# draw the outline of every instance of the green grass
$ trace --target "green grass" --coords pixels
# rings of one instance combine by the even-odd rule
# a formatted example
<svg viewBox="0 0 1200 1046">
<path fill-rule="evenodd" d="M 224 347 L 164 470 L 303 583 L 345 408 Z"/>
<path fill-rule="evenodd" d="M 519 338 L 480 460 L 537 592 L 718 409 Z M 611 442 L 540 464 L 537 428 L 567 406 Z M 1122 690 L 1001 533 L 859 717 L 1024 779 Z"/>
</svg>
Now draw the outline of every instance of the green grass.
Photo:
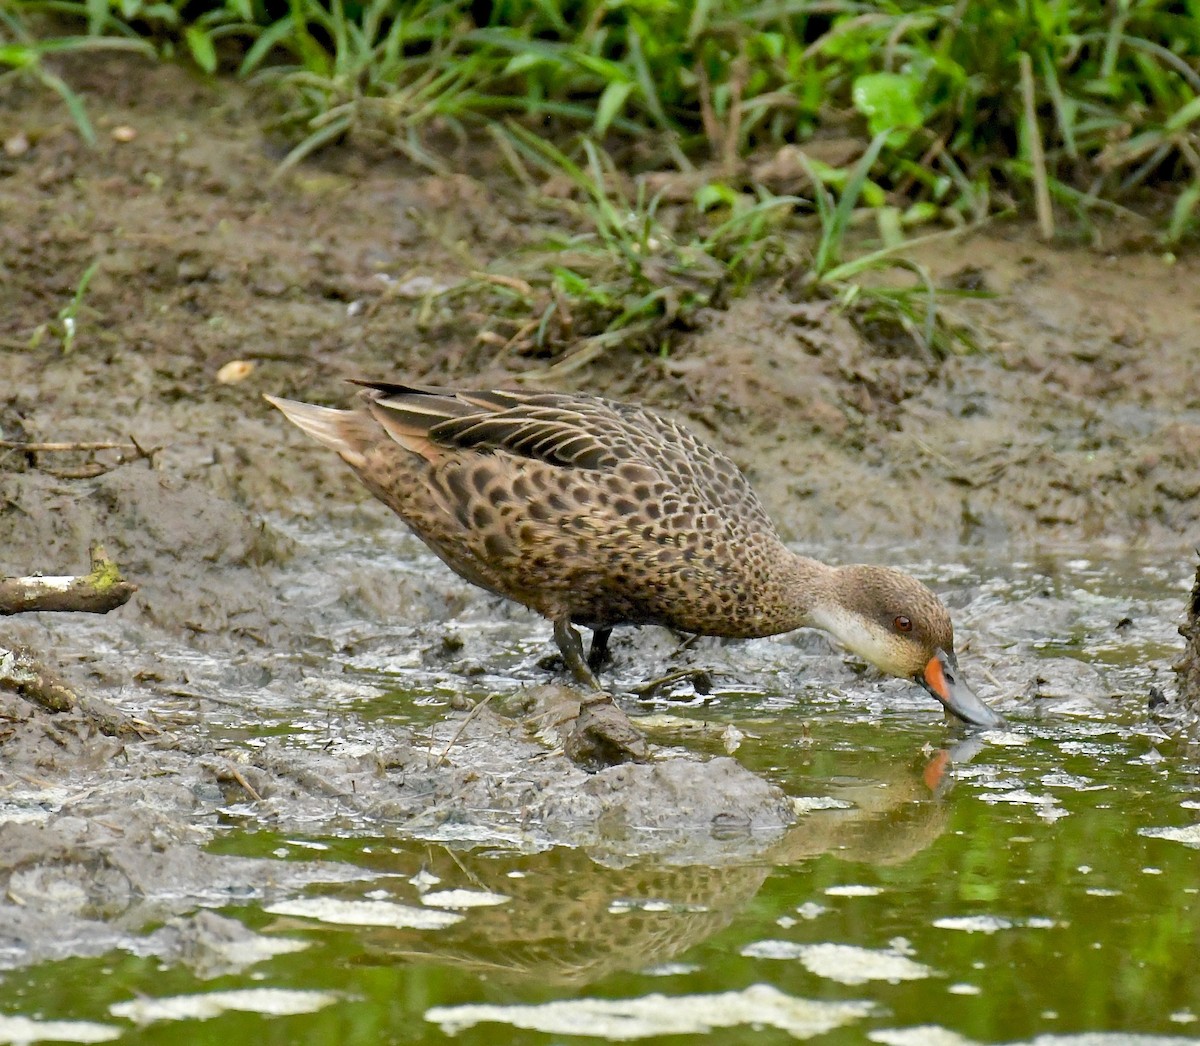
<svg viewBox="0 0 1200 1046">
<path fill-rule="evenodd" d="M 945 323 L 929 274 L 901 255 L 914 242 L 906 240 L 846 257 L 855 218 L 890 215 L 892 208 L 862 209 L 869 171 L 885 141 L 879 135 L 849 172 L 812 170 L 814 203 L 805 197 L 736 189 L 722 182 L 701 181 L 689 200 L 650 191 L 646 177 L 629 178 L 589 138 L 580 139 L 577 159 L 514 122 L 491 129 L 498 149 L 506 157 L 516 181 L 528 187 L 533 205 L 557 209 L 545 232 L 532 231 L 530 245 L 487 264 L 464 258 L 474 277 L 434 296 L 426 311 L 439 304 L 455 315 L 472 306 L 485 319 L 480 338 L 499 352 L 548 360 L 550 374 L 561 377 L 620 345 L 668 355 L 677 336 L 700 325 L 704 309 L 719 308 L 731 297 L 768 281 L 800 300 L 832 300 L 866 335 L 904 340 L 936 358 L 977 348 L 967 331 Z M 547 199 L 540 187 L 558 177 L 570 189 Z"/>
<path fill-rule="evenodd" d="M 58 36 L 51 34 L 38 35 L 31 31 L 21 14 L 34 10 L 34 5 L 17 3 L 9 7 L 0 7 L 0 82 L 11 78 L 22 77 L 37 83 L 59 95 L 70 112 L 83 139 L 89 144 L 94 144 L 95 135 L 82 101 L 62 77 L 50 69 L 46 60 L 57 54 L 93 50 L 126 50 L 153 56 L 155 51 L 149 44 L 130 35 L 124 35 L 124 28 L 120 22 L 105 15 L 96 23 L 95 32 L 85 35 Z M 79 13 L 72 5 L 70 13 Z"/>
<path fill-rule="evenodd" d="M 242 74 L 257 72 L 279 84 L 291 101 L 282 121 L 299 138 L 297 156 L 345 134 L 384 138 L 416 158 L 429 161 L 426 135 L 444 131 L 466 139 L 473 123 L 507 114 L 556 129 L 651 142 L 655 160 L 685 168 L 712 161 L 732 170 L 746 156 L 819 134 L 888 135 L 873 173 L 879 185 L 947 220 L 971 220 L 990 207 L 1029 203 L 1038 188 L 1078 215 L 1105 202 L 1126 202 L 1151 185 L 1175 201 L 1164 233 L 1177 240 L 1193 229 L 1200 166 L 1195 127 L 1200 114 L 1200 3 L 1133 2 L 913 3 L 738 3 L 727 0 L 565 4 L 541 0 L 495 2 L 488 22 L 476 25 L 467 3 L 414 3 L 392 18 L 393 0 L 375 0 L 359 7 L 292 0 L 289 15 L 264 29 L 241 62 Z M 1018 90 L 1023 64 L 1031 69 L 1032 106 Z"/>
<path fill-rule="evenodd" d="M 436 167 L 441 155 L 429 142 L 446 134 L 468 138 L 483 121 L 512 116 L 544 129 L 641 142 L 645 150 L 684 169 L 711 161 L 732 169 L 753 152 L 826 135 L 888 136 L 871 175 L 878 185 L 944 218 L 969 220 L 1012 201 L 1028 206 L 1039 187 L 1068 211 L 1138 200 L 1139 190 L 1162 190 L 1164 233 L 1173 240 L 1193 231 L 1200 180 L 1200 0 L 1022 0 L 1008 4 L 914 2 L 675 0 L 495 0 L 490 5 L 459 0 L 291 0 L 268 8 L 264 1 L 9 0 L 0 62 L 44 74 L 45 49 L 151 40 L 161 48 L 183 48 L 205 71 L 225 67 L 273 84 L 283 101 L 280 122 L 298 142 L 292 160 L 343 137 L 373 137 Z M 47 12 L 80 26 L 80 34 L 36 43 L 22 27 L 30 15 Z M 1030 99 L 1022 96 L 1022 66 L 1029 68 Z"/>
<path fill-rule="evenodd" d="M 780 274 L 791 263 L 787 243 L 777 232 L 803 200 L 762 193 L 756 198 L 728 190 L 718 206 L 700 202 L 666 205 L 639 179 L 630 189 L 609 156 L 585 138 L 579 145 L 580 162 L 515 122 L 492 129 L 499 150 L 506 156 L 515 177 L 537 194 L 537 186 L 554 177 L 564 176 L 573 192 L 554 201 L 559 212 L 552 231 L 533 246 L 497 261 L 450 295 L 489 296 L 493 327 L 483 335 L 507 351 L 552 358 L 569 349 L 555 367 L 563 374 L 620 343 L 666 353 L 676 332 L 690 328 L 701 309 L 719 306 L 730 293 L 738 293 L 753 281 Z"/>
<path fill-rule="evenodd" d="M 55 52 L 103 46 L 182 52 L 208 73 L 223 69 L 264 85 L 278 101 L 278 128 L 294 142 L 284 168 L 333 143 L 373 142 L 438 171 L 454 166 L 456 146 L 490 136 L 518 179 L 567 179 L 576 197 L 563 203 L 564 230 L 522 256 L 495 263 L 471 287 L 491 300 L 506 330 L 491 332 L 504 347 L 546 353 L 572 343 L 575 360 L 630 339 L 659 351 L 702 310 L 762 279 L 777 279 L 805 294 L 835 298 L 856 317 L 884 317 L 934 352 L 952 351 L 928 277 L 898 254 L 904 239 L 922 224 L 963 225 L 1014 210 L 1035 213 L 1047 239 L 1068 223 L 1086 231 L 1093 212 L 1139 213 L 1169 246 L 1196 234 L 1200 207 L 1200 0 L 1018 0 L 1006 4 L 771 0 L 495 0 L 490 4 L 458 0 L 223 0 L 10 0 L 0 19 L 0 69 L 39 80 L 64 98 L 86 138 L 92 136 L 82 104 L 46 61 Z M 668 206 L 629 174 L 667 167 L 697 180 L 691 206 Z M 754 177 L 763 161 L 791 149 L 802 176 L 783 191 Z M 845 258 L 848 229 L 872 212 L 880 246 Z M 829 143 L 850 143 L 837 163 L 819 161 Z M 898 289 L 868 276 L 885 271 L 909 277 Z M 810 257 L 796 243 L 805 229 L 816 239 Z"/>
</svg>

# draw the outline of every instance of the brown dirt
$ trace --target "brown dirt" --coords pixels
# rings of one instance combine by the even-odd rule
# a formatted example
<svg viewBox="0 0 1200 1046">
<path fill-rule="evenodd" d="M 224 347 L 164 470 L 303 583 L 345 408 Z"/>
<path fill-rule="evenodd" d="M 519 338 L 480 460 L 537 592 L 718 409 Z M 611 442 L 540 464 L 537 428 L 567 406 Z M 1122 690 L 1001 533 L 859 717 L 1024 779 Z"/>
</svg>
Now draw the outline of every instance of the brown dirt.
<svg viewBox="0 0 1200 1046">
<path fill-rule="evenodd" d="M 240 85 L 206 83 L 179 69 L 93 58 L 69 70 L 99 131 L 99 145 L 86 149 L 52 95 L 10 81 L 0 92 L 0 207 L 0 439 L 135 441 L 153 456 L 120 464 L 118 451 L 70 455 L 0 450 L 0 574 L 84 572 L 89 542 L 101 540 L 141 592 L 110 618 L 12 619 L 2 638 L 44 650 L 76 684 L 195 740 L 117 744 L 8 700 L 0 714 L 6 795 L 29 781 L 92 781 L 95 803 L 57 808 L 89 820 L 151 799 L 173 828 L 130 826 L 128 838 L 176 846 L 240 786 L 222 744 L 246 719 L 285 722 L 333 652 L 382 650 L 433 664 L 461 647 L 459 683 L 488 658 L 488 636 L 446 637 L 439 621 L 480 600 L 476 620 L 502 620 L 510 611 L 447 578 L 395 570 L 387 556 L 416 548 L 333 457 L 287 426 L 259 397 L 264 392 L 344 402 L 348 375 L 481 384 L 508 380 L 547 361 L 498 353 L 479 333 L 486 316 L 405 296 L 405 287 L 452 283 L 528 242 L 536 204 L 500 177 L 435 176 L 393 160 L 334 152 L 274 181 L 279 156 Z M 798 304 L 770 286 L 705 315 L 667 358 L 617 349 L 570 376 L 571 387 L 650 402 L 680 414 L 744 465 L 791 538 L 844 547 L 885 543 L 928 546 L 1038 541 L 1184 544 L 1200 523 L 1200 261 L 1125 249 L 1143 230 L 1105 229 L 1113 250 L 1044 248 L 1022 226 L 1001 226 L 927 247 L 923 259 L 944 284 L 983 283 L 996 297 L 947 305 L 979 337 L 982 352 L 940 360 L 894 342 L 864 340 L 833 304 Z M 343 815 L 418 818 L 424 788 L 467 804 L 481 765 L 468 761 L 447 778 L 412 763 L 410 735 L 356 727 L 351 716 L 341 748 L 268 749 L 238 770 L 286 822 L 301 803 L 316 804 L 326 824 Z M 740 780 L 728 807 L 688 816 L 778 816 L 778 795 Z M 339 514 L 335 530 L 359 536 L 349 552 L 327 537 L 318 562 L 304 537 Z M 85 271 L 96 261 L 68 352 L 61 320 Z M 371 761 L 351 751 L 392 746 L 401 769 L 394 795 L 385 790 L 385 752 Z M 51 824 L 41 845 L 69 864 L 76 836 Z M 528 763 L 540 749 L 516 732 L 495 754 Z M 245 380 L 223 385 L 217 372 L 236 359 L 256 364 Z M 112 846 L 104 859 L 121 885 L 129 876 Z M 132 142 L 111 135 L 118 126 L 136 130 Z"/>
<path fill-rule="evenodd" d="M 217 496 L 263 514 L 318 492 L 351 501 L 365 498 L 339 465 L 285 429 L 258 398 L 265 391 L 345 401 L 344 376 L 364 374 L 447 381 L 500 382 L 545 362 L 505 355 L 475 338 L 484 317 L 414 301 L 394 289 L 415 276 L 446 285 L 527 241 L 531 202 L 502 179 L 433 176 L 393 161 L 337 153 L 272 183 L 277 159 L 240 87 L 204 84 L 175 68 L 93 60 L 77 76 L 101 134 L 98 148 L 86 150 L 52 97 L 9 86 L 0 135 L 28 139 L 28 150 L 0 161 L 0 201 L 7 235 L 0 292 L 0 345 L 8 378 L 0 405 L 6 433 L 53 440 L 136 437 L 143 446 L 159 446 L 156 481 L 199 503 Z M 990 541 L 1009 538 L 1171 540 L 1188 533 L 1200 519 L 1200 358 L 1196 260 L 1120 250 L 1143 230 L 1106 229 L 1117 250 L 1041 248 L 1024 227 L 1003 227 L 927 247 L 924 260 L 944 284 L 968 281 L 994 292 L 994 300 L 946 306 L 981 334 L 983 352 L 940 361 L 897 343 L 867 343 L 831 304 L 796 304 L 768 287 L 711 314 L 665 359 L 618 349 L 571 376 L 572 387 L 647 400 L 680 413 L 731 450 L 756 480 L 794 537 Z M 64 352 L 56 321 L 88 266 L 96 261 L 71 353 Z M 258 364 L 249 378 L 231 386 L 214 380 L 221 365 L 240 358 Z M 253 534 L 240 533 L 231 554 L 239 562 L 256 554 Z M 138 131 L 133 142 L 116 142 L 108 132 L 124 125 Z M 27 464 L 9 453 L 5 475 Z M 58 487 L 77 499 L 80 483 Z"/>
</svg>

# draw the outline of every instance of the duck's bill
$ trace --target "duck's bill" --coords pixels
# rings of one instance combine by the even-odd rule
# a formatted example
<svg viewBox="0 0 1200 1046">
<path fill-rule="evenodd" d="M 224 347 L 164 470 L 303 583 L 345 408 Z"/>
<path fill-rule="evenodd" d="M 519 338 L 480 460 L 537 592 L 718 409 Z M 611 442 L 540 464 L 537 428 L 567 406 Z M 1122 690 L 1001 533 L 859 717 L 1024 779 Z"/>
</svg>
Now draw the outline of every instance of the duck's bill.
<svg viewBox="0 0 1200 1046">
<path fill-rule="evenodd" d="M 943 704 L 947 710 L 968 724 L 989 728 L 1001 726 L 1006 721 L 1000 715 L 983 703 L 959 675 L 956 659 L 953 654 L 938 650 L 926 665 L 922 673 L 915 680 Z"/>
</svg>

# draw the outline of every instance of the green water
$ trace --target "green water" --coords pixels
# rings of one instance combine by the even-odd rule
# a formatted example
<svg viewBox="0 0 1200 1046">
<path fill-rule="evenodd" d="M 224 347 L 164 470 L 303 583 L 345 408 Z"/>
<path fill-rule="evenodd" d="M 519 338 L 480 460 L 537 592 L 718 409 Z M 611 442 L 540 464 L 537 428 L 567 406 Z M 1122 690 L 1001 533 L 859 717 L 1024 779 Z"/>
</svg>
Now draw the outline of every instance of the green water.
<svg viewBox="0 0 1200 1046">
<path fill-rule="evenodd" d="M 1200 819 L 1200 765 L 1186 752 L 1116 724 L 1065 724 L 1025 731 L 1025 745 L 983 748 L 944 800 L 920 797 L 917 749 L 930 731 L 903 722 L 854 726 L 817 719 L 805 747 L 747 745 L 746 761 L 790 766 L 773 774 L 798 794 L 835 794 L 867 784 L 881 793 L 898 788 L 895 807 L 842 833 L 824 823 L 814 835 L 798 827 L 788 844 L 798 856 L 730 868 L 600 867 L 578 852 L 560 850 L 537 855 L 462 851 L 383 839 L 325 839 L 325 857 L 358 864 L 378 877 L 338 892 L 343 898 L 381 891 L 390 899 L 418 903 L 417 872 L 438 877 L 437 889 L 489 890 L 511 898 L 503 905 L 470 910 L 454 928 L 425 931 L 295 924 L 245 907 L 225 910 L 255 929 L 307 939 L 307 950 L 260 963 L 245 975 L 208 981 L 123 955 L 51 964 L 7 975 L 2 985 L 6 1012 L 113 1022 L 107 1006 L 141 994 L 159 996 L 251 986 L 333 990 L 340 1000 L 312 1014 L 273 1018 L 231 1012 L 207 1021 L 164 1022 L 125 1032 L 124 1041 L 145 1043 L 260 1041 L 440 1043 L 448 1037 L 424 1016 L 434 1006 L 727 992 L 761 982 L 806 999 L 872 1001 L 875 1013 L 820 1040 L 862 1042 L 867 1031 L 936 1024 L 985 1043 L 1097 1029 L 1187 1035 L 1200 1011 L 1200 878 L 1197 851 L 1173 840 L 1139 836 L 1137 828 L 1189 825 Z M 903 954 L 931 971 L 918 979 L 847 984 L 808 969 L 800 959 L 754 957 L 764 941 L 842 944 Z M 267 833 L 238 833 L 222 840 L 223 851 L 311 858 L 314 851 Z M 456 1035 L 461 1043 L 541 1043 L 574 1038 L 484 1023 Z M 720 1042 L 785 1042 L 788 1032 L 742 1026 L 713 1033 Z M 974 932 L 943 921 L 984 917 Z M 803 856 L 809 845 L 829 847 L 826 852 Z"/>
<path fill-rule="evenodd" d="M 797 797 L 834 799 L 832 808 L 811 810 L 784 839 L 769 841 L 743 862 L 718 867 L 660 865 L 641 859 L 601 864 L 577 849 L 525 854 L 494 847 L 454 847 L 389 837 L 286 838 L 242 823 L 213 844 L 222 853 L 351 863 L 364 871 L 363 881 L 313 892 L 345 899 L 375 899 L 420 907 L 422 893 L 458 889 L 504 895 L 503 903 L 462 910 L 460 923 L 427 930 L 325 923 L 238 905 L 221 910 L 264 936 L 302 941 L 308 947 L 211 980 L 122 953 L 16 969 L 0 979 L 0 1013 L 50 1020 L 93 1021 L 114 1029 L 126 1043 L 568 1043 L 648 1036 L 675 1043 L 784 1043 L 807 1037 L 801 1017 L 789 1026 L 751 992 L 744 1020 L 734 997 L 700 998 L 769 984 L 782 999 L 867 1003 L 812 1042 L 993 1043 L 1106 1032 L 1200 1041 L 1200 834 L 1158 838 L 1153 832 L 1200 825 L 1200 750 L 1145 713 L 1145 694 L 1169 657 L 1180 580 L 1148 568 L 1116 587 L 1078 565 L 1068 584 L 998 588 L 972 605 L 977 617 L 1015 597 L 1052 601 L 1013 625 L 1012 664 L 1067 656 L 1107 668 L 1107 690 L 1085 710 L 1029 700 L 1011 702 L 1011 728 L 953 752 L 954 767 L 938 778 L 939 745 L 953 738 L 933 712 L 820 703 L 779 713 L 770 694 L 725 694 L 706 707 L 676 713 L 740 726 L 747 734 L 735 757 Z M 282 1017 L 240 1012 L 135 1025 L 108 1009 L 131 1000 L 251 988 L 330 992 L 311 1012 Z M 1072 604 L 1070 642 L 1040 643 L 1036 617 Z M 641 999 L 664 995 L 613 1020 L 611 1008 L 553 1010 L 543 1003 Z M 714 731 L 686 743 L 714 754 L 722 750 Z M 494 1005 L 477 1024 L 461 1006 Z M 1112 625 L 1131 609 L 1139 622 L 1133 630 Z M 703 1029 L 723 1012 L 732 1026 Z"/>
</svg>

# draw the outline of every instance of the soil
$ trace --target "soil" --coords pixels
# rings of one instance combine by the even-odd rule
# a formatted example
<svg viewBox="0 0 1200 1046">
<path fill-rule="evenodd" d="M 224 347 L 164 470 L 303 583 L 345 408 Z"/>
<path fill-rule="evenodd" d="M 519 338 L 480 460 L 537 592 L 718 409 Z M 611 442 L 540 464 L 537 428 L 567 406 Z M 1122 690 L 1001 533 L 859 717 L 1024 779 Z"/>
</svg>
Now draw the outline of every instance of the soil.
<svg viewBox="0 0 1200 1046">
<path fill-rule="evenodd" d="M 425 297 L 529 243 L 537 199 L 473 158 L 447 177 L 390 158 L 334 149 L 284 176 L 257 104 L 240 85 L 124 58 L 65 65 L 99 132 L 96 148 L 86 148 L 54 95 L 18 81 L 0 87 L 0 439 L 20 441 L 136 441 L 137 449 L 60 453 L 0 450 L 0 575 L 87 573 L 88 544 L 99 540 L 141 591 L 108 617 L 50 614 L 7 619 L 0 645 L 25 643 L 53 662 L 80 691 L 106 698 L 146 725 L 145 738 L 112 740 L 78 714 L 50 715 L 8 694 L 0 707 L 0 793 L 11 813 L 0 829 L 0 874 L 22 907 L 0 906 L 11 962 L 49 957 L 36 943 L 65 938 L 40 920 L 69 893 L 104 950 L 108 911 L 129 912 L 126 894 L 144 899 L 133 923 L 161 922 L 203 891 L 258 881 L 258 868 L 200 850 L 231 806 L 295 831 L 341 831 L 369 822 L 412 833 L 450 824 L 545 846 L 554 841 L 627 853 L 631 830 L 652 825 L 655 844 L 679 860 L 706 861 L 778 838 L 793 816 L 785 797 L 730 760 L 706 761 L 681 753 L 588 776 L 528 731 L 521 716 L 555 696 L 520 688 L 549 678 L 533 659 L 510 668 L 523 707 L 446 717 L 429 732 L 372 718 L 362 696 L 380 691 L 363 673 L 395 663 L 419 666 L 467 691 L 489 692 L 497 629 L 539 626 L 414 555 L 420 549 L 336 459 L 291 428 L 260 399 L 263 392 L 342 404 L 352 375 L 452 384 L 509 383 L 548 364 L 477 337 L 488 317 Z M 844 547 L 983 545 L 1186 545 L 1200 521 L 1200 261 L 1157 250 L 1134 219 L 1096 231 L 1089 247 L 1044 247 L 1027 226 L 1001 224 L 943 239 L 917 253 L 942 286 L 986 289 L 984 299 L 948 299 L 947 310 L 974 333 L 980 351 L 940 358 L 895 338 L 867 340 L 832 302 L 798 302 L 771 285 L 703 314 L 665 356 L 615 348 L 555 384 L 655 404 L 722 446 L 745 468 L 791 540 Z M 184 932 L 168 923 L 156 954 L 170 954 Z M 664 641 L 645 632 L 635 649 L 653 660 Z M 288 864 L 290 874 L 316 882 L 330 869 Z M 839 656 L 829 654 L 827 679 L 851 678 Z M 339 658 L 354 661 L 344 680 L 328 670 Z M 245 738 L 273 728 L 280 734 L 248 747 Z"/>
</svg>

